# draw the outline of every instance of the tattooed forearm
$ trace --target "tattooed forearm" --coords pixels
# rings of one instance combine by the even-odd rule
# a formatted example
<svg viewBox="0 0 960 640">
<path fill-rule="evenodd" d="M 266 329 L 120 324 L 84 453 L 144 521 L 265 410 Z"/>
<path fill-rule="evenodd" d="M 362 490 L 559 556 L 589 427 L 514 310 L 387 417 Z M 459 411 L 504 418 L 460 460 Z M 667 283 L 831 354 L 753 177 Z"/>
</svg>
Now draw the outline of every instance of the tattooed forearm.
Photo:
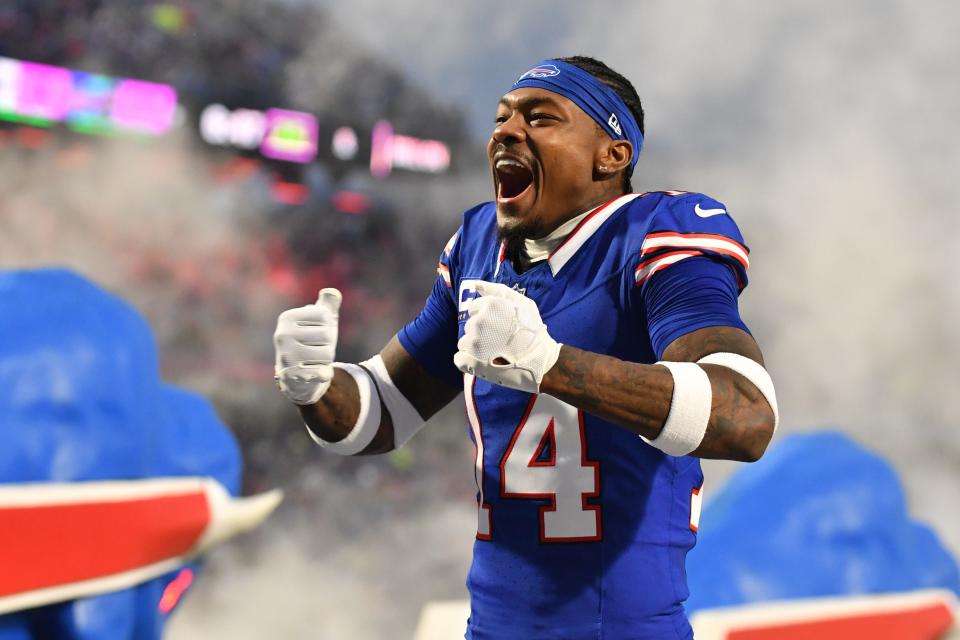
<svg viewBox="0 0 960 640">
<path fill-rule="evenodd" d="M 762 455 L 772 434 L 772 412 L 763 397 L 753 385 L 736 373 L 724 367 L 704 365 L 711 382 L 713 398 L 710 422 L 701 444 L 694 454 L 700 457 L 754 461 Z"/>
<path fill-rule="evenodd" d="M 606 356 L 564 347 L 561 351 L 561 355 L 554 370 L 557 376 L 556 387 L 552 394 L 561 399 L 580 399 L 579 407 L 585 411 L 598 415 L 603 415 L 604 409 L 609 403 L 609 399 L 601 390 L 607 377 L 617 376 L 609 367 L 616 367 L 620 361 Z M 633 386 L 633 381 L 623 380 L 624 387 Z"/>
<path fill-rule="evenodd" d="M 674 380 L 666 367 L 634 363 L 573 348 L 565 345 L 556 364 L 543 379 L 542 391 L 620 426 L 651 439 L 657 437 L 669 413 Z M 761 457 L 772 434 L 772 411 L 756 387 L 730 369 L 714 365 L 704 365 L 713 393 L 712 411 L 704 439 L 693 456 L 750 461 Z M 664 360 L 695 361 L 711 353 L 722 352 L 738 353 L 762 363 L 760 351 L 751 337 L 738 329 L 719 327 L 694 332 L 678 339 L 664 352 Z"/>
<path fill-rule="evenodd" d="M 541 386 L 542 391 L 646 437 L 655 438 L 668 414 L 672 389 L 672 377 L 665 368 L 627 362 L 611 357 L 584 351 L 564 345 L 557 363 L 546 375 Z"/>
</svg>

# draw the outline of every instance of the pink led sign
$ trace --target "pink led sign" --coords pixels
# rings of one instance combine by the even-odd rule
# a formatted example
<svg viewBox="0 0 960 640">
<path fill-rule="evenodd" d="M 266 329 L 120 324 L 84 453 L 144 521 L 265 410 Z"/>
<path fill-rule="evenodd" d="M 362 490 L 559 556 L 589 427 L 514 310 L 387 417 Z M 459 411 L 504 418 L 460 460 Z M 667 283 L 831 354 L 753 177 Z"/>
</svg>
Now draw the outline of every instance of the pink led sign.
<svg viewBox="0 0 960 640">
<path fill-rule="evenodd" d="M 273 108 L 265 112 L 265 130 L 260 149 L 263 155 L 274 159 L 300 163 L 309 163 L 317 156 L 318 140 L 318 125 L 315 116 L 309 113 Z"/>
<path fill-rule="evenodd" d="M 23 62 L 19 65 L 18 83 L 16 89 L 16 111 L 21 115 L 59 121 L 63 118 L 71 106 L 73 89 L 71 72 L 63 68 L 42 64 Z"/>
<path fill-rule="evenodd" d="M 121 79 L 114 92 L 111 116 L 118 126 L 125 129 L 136 130 L 155 135 L 165 134 L 172 126 L 176 110 L 177 100 L 176 92 L 171 86 L 167 85 L 137 80 Z"/>
</svg>

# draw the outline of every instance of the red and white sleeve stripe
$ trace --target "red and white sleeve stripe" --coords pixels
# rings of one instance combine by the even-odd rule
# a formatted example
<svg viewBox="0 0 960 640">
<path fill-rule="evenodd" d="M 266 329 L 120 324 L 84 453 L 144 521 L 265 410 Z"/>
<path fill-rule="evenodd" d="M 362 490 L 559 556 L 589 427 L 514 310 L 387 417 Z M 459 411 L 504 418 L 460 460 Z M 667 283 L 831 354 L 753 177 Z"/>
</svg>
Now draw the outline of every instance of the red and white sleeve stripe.
<svg viewBox="0 0 960 640">
<path fill-rule="evenodd" d="M 441 277 L 448 288 L 452 288 L 449 266 L 444 264 L 442 261 L 438 262 L 437 273 Z M 455 244 L 459 236 L 460 230 L 458 229 L 449 239 L 444 248 L 442 259 L 449 259 Z"/>
<path fill-rule="evenodd" d="M 447 243 L 444 248 L 443 252 L 445 257 L 449 257 L 452 251 L 454 245 L 459 236 L 460 230 L 458 229 L 449 239 Z"/>
<path fill-rule="evenodd" d="M 741 265 L 745 271 L 749 266 L 748 250 L 740 243 L 726 236 L 715 234 L 667 232 L 648 234 L 641 248 L 641 260 L 635 272 L 635 281 L 638 286 L 655 273 L 666 267 L 693 256 L 713 254 L 720 254 L 730 257 Z"/>
<path fill-rule="evenodd" d="M 442 278 L 447 288 L 452 288 L 452 284 L 451 280 L 449 267 L 441 262 L 438 264 L 437 271 L 438 275 Z"/>
</svg>

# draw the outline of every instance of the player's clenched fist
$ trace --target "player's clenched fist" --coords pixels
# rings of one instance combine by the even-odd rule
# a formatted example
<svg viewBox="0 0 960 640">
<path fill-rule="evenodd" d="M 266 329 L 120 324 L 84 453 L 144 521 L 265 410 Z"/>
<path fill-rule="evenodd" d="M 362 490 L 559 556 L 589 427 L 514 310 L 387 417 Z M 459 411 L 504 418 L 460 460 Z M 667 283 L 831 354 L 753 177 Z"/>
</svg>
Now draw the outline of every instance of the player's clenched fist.
<svg viewBox="0 0 960 640">
<path fill-rule="evenodd" d="M 465 309 L 469 315 L 453 361 L 458 369 L 503 386 L 538 394 L 543 375 L 557 362 L 561 345 L 550 336 L 534 301 L 505 285 L 482 282 L 475 287 L 479 296 L 468 302 Z"/>
<path fill-rule="evenodd" d="M 279 316 L 274 336 L 275 354 L 275 378 L 282 393 L 295 404 L 304 405 L 316 403 L 328 389 L 333 378 L 334 370 L 333 365 L 338 333 L 338 317 L 342 296 L 336 288 L 321 289 L 316 303 L 285 311 Z"/>
</svg>

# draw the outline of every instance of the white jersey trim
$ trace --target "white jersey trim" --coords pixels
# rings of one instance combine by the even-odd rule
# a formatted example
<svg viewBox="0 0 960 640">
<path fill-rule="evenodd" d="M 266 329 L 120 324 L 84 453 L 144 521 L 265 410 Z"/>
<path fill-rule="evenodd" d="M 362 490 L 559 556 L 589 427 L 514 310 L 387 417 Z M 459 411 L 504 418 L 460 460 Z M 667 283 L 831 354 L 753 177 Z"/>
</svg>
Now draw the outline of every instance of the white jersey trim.
<svg viewBox="0 0 960 640">
<path fill-rule="evenodd" d="M 608 219 L 626 204 L 643 195 L 636 193 L 624 195 L 598 208 L 584 219 L 581 223 L 554 251 L 548 260 L 552 273 L 555 277 L 567 263 L 604 223 Z"/>
</svg>

